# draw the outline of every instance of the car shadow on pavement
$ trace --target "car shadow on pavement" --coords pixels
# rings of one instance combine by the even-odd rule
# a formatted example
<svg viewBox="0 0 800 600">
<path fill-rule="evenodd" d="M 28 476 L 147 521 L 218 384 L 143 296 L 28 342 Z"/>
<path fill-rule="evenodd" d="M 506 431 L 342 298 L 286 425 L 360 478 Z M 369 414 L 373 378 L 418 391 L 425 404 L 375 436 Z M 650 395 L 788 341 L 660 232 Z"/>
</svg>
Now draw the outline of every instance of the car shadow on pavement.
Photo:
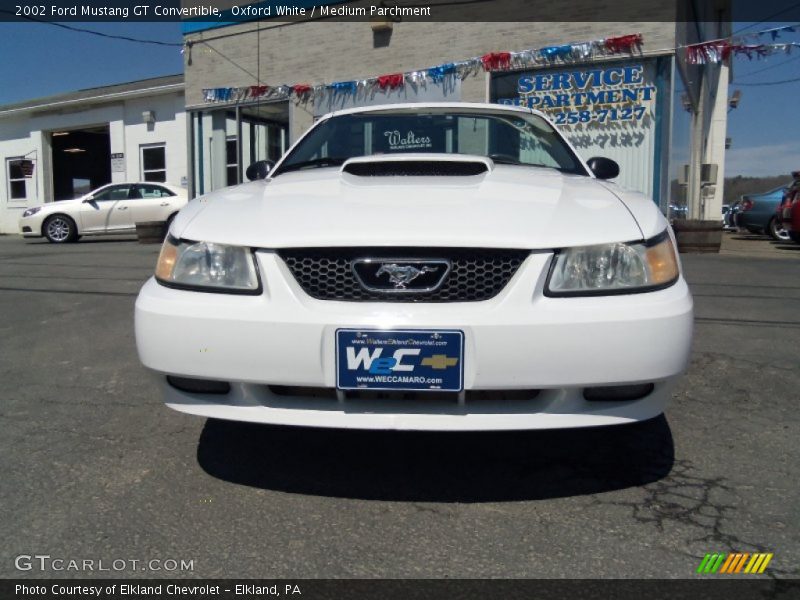
<svg viewBox="0 0 800 600">
<path fill-rule="evenodd" d="M 669 475 L 674 462 L 673 438 L 666 419 L 663 415 L 649 421 L 627 425 L 600 428 L 514 432 L 416 432 L 370 431 L 281 427 L 208 419 L 200 437 L 197 455 L 200 466 L 211 476 L 230 482 L 258 488 L 292 493 L 375 500 L 446 502 L 482 502 L 532 500 L 591 494 L 648 484 Z"/>
</svg>

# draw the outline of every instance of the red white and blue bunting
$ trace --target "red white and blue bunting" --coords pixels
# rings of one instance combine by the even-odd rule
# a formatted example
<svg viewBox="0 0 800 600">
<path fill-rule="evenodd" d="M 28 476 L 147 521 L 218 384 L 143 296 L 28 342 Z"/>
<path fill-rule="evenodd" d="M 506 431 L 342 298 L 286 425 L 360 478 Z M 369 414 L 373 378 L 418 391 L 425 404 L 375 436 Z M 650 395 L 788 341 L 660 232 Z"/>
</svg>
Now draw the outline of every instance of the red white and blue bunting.
<svg viewBox="0 0 800 600">
<path fill-rule="evenodd" d="M 767 29 L 752 33 L 733 37 L 708 41 L 686 46 L 686 63 L 691 64 L 717 64 L 725 61 L 734 56 L 745 56 L 749 59 L 764 58 L 776 54 L 786 54 L 796 49 L 800 49 L 800 43 L 796 42 L 774 43 L 761 43 L 762 37 L 769 36 L 773 42 L 779 38 L 781 34 L 797 32 L 800 28 L 800 24 L 796 24 Z"/>
<path fill-rule="evenodd" d="M 641 51 L 642 35 L 637 33 L 597 40 L 509 52 L 492 52 L 460 61 L 442 64 L 418 70 L 385 74 L 361 79 L 316 84 L 304 83 L 213 88 L 203 89 L 204 101 L 208 103 L 238 103 L 256 100 L 283 100 L 292 98 L 301 103 L 344 96 L 371 97 L 407 86 L 417 87 L 443 83 L 450 78 L 464 79 L 486 72 L 517 70 L 578 62 L 606 56 L 633 55 Z M 800 42 L 775 42 L 781 35 L 800 31 L 800 24 L 772 28 L 733 37 L 703 42 L 684 46 L 687 64 L 715 64 L 723 62 L 734 56 L 745 56 L 750 59 L 764 58 L 776 54 L 787 53 L 800 48 Z M 760 43 L 767 35 L 774 43 Z"/>
<path fill-rule="evenodd" d="M 573 63 L 599 57 L 633 54 L 641 51 L 642 35 L 637 33 L 591 41 L 510 52 L 493 52 L 464 60 L 442 64 L 414 71 L 391 73 L 362 79 L 319 84 L 301 83 L 274 86 L 264 85 L 203 89 L 204 101 L 208 103 L 238 103 L 255 100 L 280 100 L 293 98 L 300 102 L 346 95 L 352 96 L 369 95 L 394 90 L 408 85 L 416 87 L 443 83 L 446 79 L 456 77 L 462 80 L 480 73 L 523 69 Z"/>
</svg>

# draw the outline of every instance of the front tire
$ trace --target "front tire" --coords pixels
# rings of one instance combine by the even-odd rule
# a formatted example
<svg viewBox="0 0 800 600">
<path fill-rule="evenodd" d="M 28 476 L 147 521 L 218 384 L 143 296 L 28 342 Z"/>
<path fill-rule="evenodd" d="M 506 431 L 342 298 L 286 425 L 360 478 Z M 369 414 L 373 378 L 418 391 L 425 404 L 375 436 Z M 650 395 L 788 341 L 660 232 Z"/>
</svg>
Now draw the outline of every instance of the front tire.
<svg viewBox="0 0 800 600">
<path fill-rule="evenodd" d="M 66 243 L 76 241 L 78 237 L 77 232 L 77 227 L 74 221 L 69 217 L 65 215 L 54 215 L 46 219 L 43 225 L 43 233 L 50 243 Z"/>
<path fill-rule="evenodd" d="M 777 241 L 788 241 L 790 238 L 788 232 L 783 228 L 782 224 L 779 224 L 777 218 L 773 217 L 770 221 L 768 227 L 768 231 L 771 237 Z"/>
</svg>

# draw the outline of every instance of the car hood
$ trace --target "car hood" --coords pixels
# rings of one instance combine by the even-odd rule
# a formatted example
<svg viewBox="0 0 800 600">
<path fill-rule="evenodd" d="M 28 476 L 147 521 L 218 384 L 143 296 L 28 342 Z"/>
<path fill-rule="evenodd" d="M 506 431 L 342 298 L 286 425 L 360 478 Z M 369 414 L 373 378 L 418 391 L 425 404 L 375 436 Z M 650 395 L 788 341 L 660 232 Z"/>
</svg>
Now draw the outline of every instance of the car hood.
<svg viewBox="0 0 800 600">
<path fill-rule="evenodd" d="M 253 182 L 211 193 L 190 202 L 176 220 L 171 233 L 181 238 L 266 248 L 330 246 L 406 246 L 491 247 L 543 249 L 643 239 L 643 233 L 621 195 L 613 187 L 586 176 L 568 175 L 546 168 L 494 165 L 486 174 L 463 176 L 356 176 L 336 168 L 320 168 L 282 174 L 272 180 Z M 646 211 L 658 213 L 653 202 Z"/>
<path fill-rule="evenodd" d="M 29 208 L 39 208 L 43 211 L 54 212 L 62 211 L 69 208 L 79 208 L 83 200 L 83 196 L 82 198 L 49 202 L 28 207 Z"/>
</svg>

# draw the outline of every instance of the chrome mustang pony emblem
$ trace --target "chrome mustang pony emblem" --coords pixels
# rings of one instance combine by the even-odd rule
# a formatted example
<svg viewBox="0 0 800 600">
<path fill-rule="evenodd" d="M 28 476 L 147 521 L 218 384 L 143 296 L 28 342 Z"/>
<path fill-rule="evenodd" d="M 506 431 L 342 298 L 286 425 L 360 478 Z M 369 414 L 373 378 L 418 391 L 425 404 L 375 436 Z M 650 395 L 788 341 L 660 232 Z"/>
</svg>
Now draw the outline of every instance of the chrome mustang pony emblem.
<svg viewBox="0 0 800 600">
<path fill-rule="evenodd" d="M 434 291 L 440 287 L 451 270 L 451 261 L 444 259 L 368 258 L 360 258 L 353 261 L 351 268 L 357 280 L 364 289 L 368 291 L 382 293 L 422 293 Z"/>
<path fill-rule="evenodd" d="M 405 289 L 409 283 L 424 273 L 432 273 L 439 270 L 439 266 L 434 267 L 424 266 L 421 269 L 411 265 L 400 265 L 393 263 L 384 263 L 376 273 L 376 277 L 380 277 L 384 273 L 388 275 L 391 281 L 394 285 L 396 289 Z"/>
</svg>

